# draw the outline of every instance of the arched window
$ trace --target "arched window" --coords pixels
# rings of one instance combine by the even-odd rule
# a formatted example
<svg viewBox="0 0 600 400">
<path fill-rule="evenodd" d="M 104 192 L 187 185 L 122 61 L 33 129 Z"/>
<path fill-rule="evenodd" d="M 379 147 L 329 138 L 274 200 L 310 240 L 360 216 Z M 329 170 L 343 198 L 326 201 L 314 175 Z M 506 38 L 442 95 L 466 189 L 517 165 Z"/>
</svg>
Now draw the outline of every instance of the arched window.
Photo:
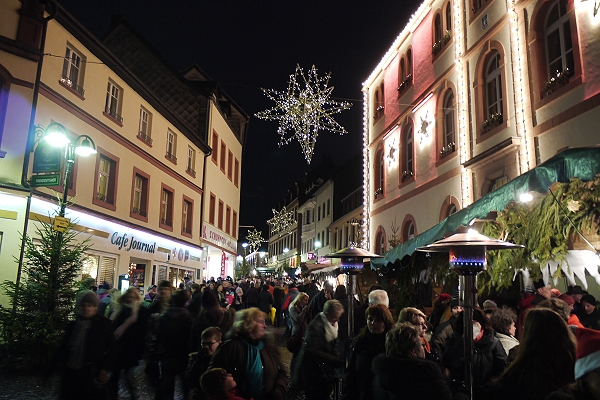
<svg viewBox="0 0 600 400">
<path fill-rule="evenodd" d="M 374 108 L 375 106 L 374 114 L 374 118 L 379 119 L 382 115 L 383 117 L 384 103 L 383 98 L 382 87 L 378 87 L 375 91 L 374 100 Z"/>
<path fill-rule="evenodd" d="M 549 77 L 560 77 L 564 72 L 569 76 L 574 74 L 574 58 L 570 22 L 567 12 L 567 0 L 559 0 L 551 5 L 546 16 L 545 30 L 547 63 Z"/>
<path fill-rule="evenodd" d="M 452 204 L 448 207 L 447 214 L 449 216 L 450 216 L 456 213 L 458 210 L 456 206 L 457 205 Z"/>
<path fill-rule="evenodd" d="M 451 3 L 449 1 L 446 6 L 445 13 L 445 22 L 446 26 L 445 27 L 446 31 L 451 31 L 452 27 L 451 7 Z"/>
<path fill-rule="evenodd" d="M 414 175 L 414 141 L 413 128 L 412 123 L 407 123 L 404 129 L 403 136 L 403 141 L 402 145 L 403 151 L 403 169 L 401 181 L 403 182 L 413 177 Z"/>
<path fill-rule="evenodd" d="M 411 77 L 412 79 L 412 50 L 410 47 L 407 51 L 407 77 Z"/>
<path fill-rule="evenodd" d="M 386 251 L 386 245 L 385 232 L 381 227 L 380 229 L 376 236 L 375 250 L 376 254 L 383 255 Z"/>
<path fill-rule="evenodd" d="M 442 22 L 440 14 L 439 13 L 435 15 L 434 30 L 434 43 L 439 43 L 442 39 Z"/>
<path fill-rule="evenodd" d="M 445 97 L 443 113 L 444 113 L 444 133 L 443 144 L 444 148 L 449 148 L 448 152 L 454 151 L 455 143 L 455 115 L 454 96 L 452 90 L 448 90 L 448 91 Z"/>
<path fill-rule="evenodd" d="M 377 153 L 375 169 L 375 181 L 374 179 L 375 187 L 374 189 L 375 193 L 375 198 L 379 197 L 379 196 L 384 194 L 384 190 L 385 186 L 384 182 L 385 172 L 385 166 L 384 153 L 383 149 L 379 149 Z"/>
<path fill-rule="evenodd" d="M 489 58 L 485 70 L 485 93 L 486 107 L 485 118 L 487 119 L 496 114 L 502 114 L 502 87 L 500 55 L 497 51 L 494 51 Z"/>
<path fill-rule="evenodd" d="M 402 242 L 405 242 L 415 237 L 416 235 L 416 228 L 415 224 L 414 219 L 411 215 L 407 215 L 404 220 L 403 223 L 402 227 L 401 238 Z"/>
<path fill-rule="evenodd" d="M 405 61 L 403 57 L 402 57 L 400 61 L 400 83 L 402 83 L 405 81 L 406 77 L 406 72 Z"/>
</svg>

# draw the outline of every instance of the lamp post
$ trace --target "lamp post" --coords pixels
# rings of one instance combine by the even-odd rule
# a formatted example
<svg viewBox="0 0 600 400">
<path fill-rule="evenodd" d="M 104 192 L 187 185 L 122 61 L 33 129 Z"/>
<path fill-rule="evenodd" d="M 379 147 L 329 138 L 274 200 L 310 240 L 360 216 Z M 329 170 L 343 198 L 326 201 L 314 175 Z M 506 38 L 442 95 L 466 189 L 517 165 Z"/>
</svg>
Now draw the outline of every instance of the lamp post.
<svg viewBox="0 0 600 400">
<path fill-rule="evenodd" d="M 287 264 L 287 253 L 289 252 L 289 248 L 287 247 L 286 246 L 283 250 L 284 257 L 284 261 L 282 269 L 284 272 Z"/>
<path fill-rule="evenodd" d="M 95 155 L 97 152 L 96 147 L 92 139 L 87 135 L 80 135 L 73 142 L 68 138 L 66 128 L 62 125 L 52 121 L 45 130 L 42 130 L 42 138 L 51 145 L 57 147 L 66 147 L 65 152 L 65 160 L 66 160 L 63 184 L 63 191 L 60 206 L 59 216 L 64 217 L 66 208 L 68 193 L 68 183 L 76 155 L 84 156 Z"/>
<path fill-rule="evenodd" d="M 430 245 L 417 248 L 416 251 L 433 252 L 449 252 L 450 268 L 456 272 L 461 278 L 460 296 L 463 301 L 463 327 L 465 371 L 465 385 L 472 400 L 473 396 L 473 350 L 474 344 L 473 339 L 473 309 L 477 304 L 477 292 L 476 283 L 477 275 L 486 269 L 487 265 L 486 250 L 497 250 L 523 248 L 524 246 L 489 238 L 471 229 L 466 232 L 457 233 L 445 239 L 440 240 Z"/>
<path fill-rule="evenodd" d="M 316 260 L 316 264 L 319 264 L 318 251 L 322 246 L 321 242 L 318 240 L 314 242 L 315 254 Z"/>
<path fill-rule="evenodd" d="M 328 258 L 340 258 L 341 264 L 340 268 L 342 273 L 347 273 L 350 277 L 350 298 L 353 298 L 357 293 L 357 275 L 363 270 L 365 258 L 377 258 L 381 256 L 369 252 L 360 248 L 354 247 L 349 247 L 325 256 Z M 354 338 L 354 309 L 350 303 L 348 305 L 348 338 Z"/>
</svg>

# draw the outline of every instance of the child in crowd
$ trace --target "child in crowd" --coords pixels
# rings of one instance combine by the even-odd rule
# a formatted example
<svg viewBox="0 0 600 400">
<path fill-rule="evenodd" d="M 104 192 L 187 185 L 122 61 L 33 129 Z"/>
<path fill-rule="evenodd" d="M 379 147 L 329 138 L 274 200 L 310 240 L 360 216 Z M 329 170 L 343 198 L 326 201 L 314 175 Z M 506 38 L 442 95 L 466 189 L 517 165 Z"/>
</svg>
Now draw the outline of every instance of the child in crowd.
<svg viewBox="0 0 600 400">
<path fill-rule="evenodd" d="M 244 398 L 237 396 L 236 392 L 237 384 L 232 375 L 228 373 L 225 369 L 219 368 L 211 368 L 204 373 L 200 379 L 201 387 L 207 395 L 210 400 L 245 400 Z"/>
</svg>

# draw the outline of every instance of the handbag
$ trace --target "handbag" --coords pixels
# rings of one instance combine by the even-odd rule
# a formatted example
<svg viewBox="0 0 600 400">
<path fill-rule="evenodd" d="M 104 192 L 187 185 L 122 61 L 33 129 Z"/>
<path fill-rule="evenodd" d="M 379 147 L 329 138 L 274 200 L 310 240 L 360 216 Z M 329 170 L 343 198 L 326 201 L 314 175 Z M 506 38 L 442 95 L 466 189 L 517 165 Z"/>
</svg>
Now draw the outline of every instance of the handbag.
<svg viewBox="0 0 600 400">
<path fill-rule="evenodd" d="M 292 353 L 297 353 L 300 349 L 302 345 L 303 339 L 300 331 L 288 337 L 286 344 L 286 348 Z"/>
</svg>

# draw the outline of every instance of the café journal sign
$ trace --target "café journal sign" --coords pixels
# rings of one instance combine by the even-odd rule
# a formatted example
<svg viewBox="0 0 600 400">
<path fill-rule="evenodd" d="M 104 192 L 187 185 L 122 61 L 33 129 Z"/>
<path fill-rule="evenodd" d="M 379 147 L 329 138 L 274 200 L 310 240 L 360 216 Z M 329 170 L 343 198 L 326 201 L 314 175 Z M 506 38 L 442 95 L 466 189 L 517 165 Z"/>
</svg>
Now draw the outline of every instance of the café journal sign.
<svg viewBox="0 0 600 400">
<path fill-rule="evenodd" d="M 110 243 L 117 246 L 119 250 L 125 249 L 126 251 L 135 250 L 154 254 L 156 251 L 156 242 L 152 243 L 142 241 L 135 238 L 135 236 L 129 236 L 125 233 L 121 235 L 119 232 L 114 232 L 111 236 Z"/>
<path fill-rule="evenodd" d="M 202 237 L 204 241 L 208 242 L 221 247 L 229 251 L 234 254 L 237 252 L 236 247 L 236 242 L 232 239 L 214 230 L 210 227 L 204 224 L 202 231 Z"/>
</svg>

